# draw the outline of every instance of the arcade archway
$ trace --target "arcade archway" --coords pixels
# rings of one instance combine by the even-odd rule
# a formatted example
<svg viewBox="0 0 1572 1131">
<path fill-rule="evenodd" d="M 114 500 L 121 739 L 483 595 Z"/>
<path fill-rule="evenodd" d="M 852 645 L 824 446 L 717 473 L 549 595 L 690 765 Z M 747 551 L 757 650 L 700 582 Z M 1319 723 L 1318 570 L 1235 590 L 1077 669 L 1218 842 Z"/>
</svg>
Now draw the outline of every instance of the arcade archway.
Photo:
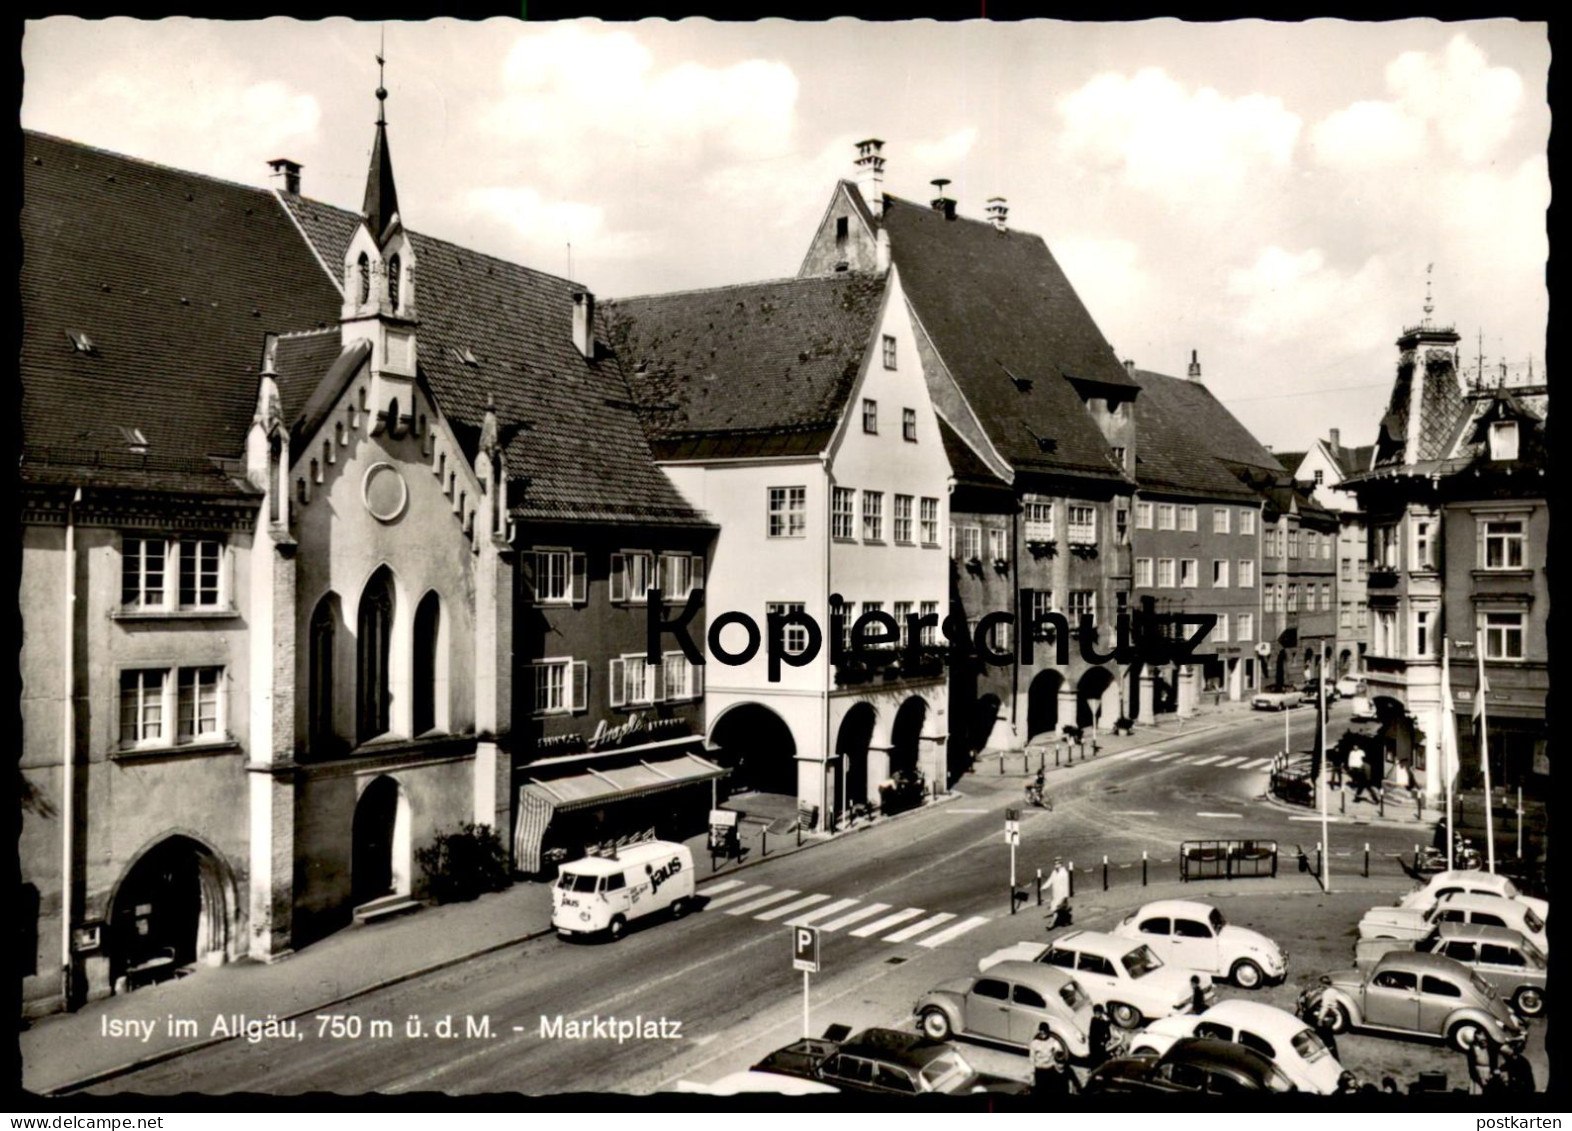
<svg viewBox="0 0 1572 1131">
<path fill-rule="evenodd" d="M 858 703 L 849 710 L 841 722 L 837 735 L 835 750 L 845 768 L 844 800 L 847 805 L 863 804 L 876 799 L 869 795 L 868 755 L 877 719 L 875 709 L 869 703 Z"/>
<path fill-rule="evenodd" d="M 1044 733 L 1051 734 L 1057 731 L 1059 723 L 1059 694 L 1064 682 L 1063 673 L 1050 669 L 1039 672 L 1032 680 L 1028 694 L 1028 740 Z"/>
<path fill-rule="evenodd" d="M 1093 667 L 1084 672 L 1077 684 L 1077 726 L 1091 728 L 1095 721 L 1104 728 L 1111 726 L 1118 713 L 1116 698 L 1110 712 L 1108 701 L 1110 689 L 1116 690 L 1115 676 L 1105 668 Z"/>
<path fill-rule="evenodd" d="M 928 708 L 926 701 L 914 695 L 903 702 L 895 717 L 891 730 L 890 771 L 892 777 L 898 774 L 915 775 L 920 769 L 920 739 Z"/>
</svg>

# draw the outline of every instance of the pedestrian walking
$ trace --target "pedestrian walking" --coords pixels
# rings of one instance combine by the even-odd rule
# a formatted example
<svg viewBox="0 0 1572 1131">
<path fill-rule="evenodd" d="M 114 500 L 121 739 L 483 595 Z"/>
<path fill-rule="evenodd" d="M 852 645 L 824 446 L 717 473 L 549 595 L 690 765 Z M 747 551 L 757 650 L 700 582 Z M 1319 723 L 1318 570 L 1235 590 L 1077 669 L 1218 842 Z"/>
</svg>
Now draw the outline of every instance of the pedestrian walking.
<svg viewBox="0 0 1572 1131">
<path fill-rule="evenodd" d="M 1201 984 L 1199 975 L 1192 974 L 1190 979 L 1191 989 L 1191 1012 L 1198 1014 L 1204 1012 L 1207 1007 L 1204 990 Z"/>
<path fill-rule="evenodd" d="M 1347 755 L 1347 769 L 1348 779 L 1354 788 L 1354 798 L 1356 802 L 1362 800 L 1366 791 L 1370 788 L 1369 773 L 1363 749 L 1355 744 Z"/>
<path fill-rule="evenodd" d="M 1485 1094 L 1498 1066 L 1498 1048 L 1489 1035 L 1481 1029 L 1475 1028 L 1465 1051 L 1470 1081 L 1470 1094 L 1478 1095 Z"/>
<path fill-rule="evenodd" d="M 1033 1071 L 1034 1094 L 1041 1095 L 1054 1094 L 1056 1081 L 1052 1078 L 1057 1074 L 1061 1045 L 1052 1035 L 1048 1023 L 1040 1023 L 1029 1047 L 1029 1053 Z"/>
<path fill-rule="evenodd" d="M 1093 1070 L 1100 1066 L 1109 1058 L 1112 1039 L 1112 1028 L 1105 1006 L 1100 1003 L 1094 1006 L 1093 1013 L 1088 1030 L 1089 1059 L 1090 1065 Z"/>
<path fill-rule="evenodd" d="M 1048 911 L 1048 929 L 1070 924 L 1072 920 L 1070 904 L 1070 876 L 1061 859 L 1057 856 L 1046 883 Z"/>
</svg>

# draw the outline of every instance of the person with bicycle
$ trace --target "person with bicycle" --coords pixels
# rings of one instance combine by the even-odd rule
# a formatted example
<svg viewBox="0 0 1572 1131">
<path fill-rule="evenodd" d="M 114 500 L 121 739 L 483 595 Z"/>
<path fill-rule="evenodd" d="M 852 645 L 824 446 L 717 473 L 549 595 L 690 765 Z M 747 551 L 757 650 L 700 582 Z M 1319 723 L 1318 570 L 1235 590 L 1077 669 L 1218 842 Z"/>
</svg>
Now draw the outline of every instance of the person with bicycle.
<svg viewBox="0 0 1572 1131">
<path fill-rule="evenodd" d="M 1045 774 L 1044 769 L 1040 767 L 1032 781 L 1028 782 L 1025 788 L 1027 803 L 1040 807 L 1052 809 L 1052 803 L 1046 798 L 1045 789 Z"/>
</svg>

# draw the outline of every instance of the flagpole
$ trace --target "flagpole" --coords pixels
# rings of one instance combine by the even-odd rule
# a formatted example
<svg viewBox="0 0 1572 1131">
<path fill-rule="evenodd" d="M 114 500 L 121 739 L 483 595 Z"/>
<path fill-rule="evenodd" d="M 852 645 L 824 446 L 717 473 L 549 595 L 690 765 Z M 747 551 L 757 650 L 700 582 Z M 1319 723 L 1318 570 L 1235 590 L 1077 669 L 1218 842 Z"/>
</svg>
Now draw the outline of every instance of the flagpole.
<svg viewBox="0 0 1572 1131">
<path fill-rule="evenodd" d="M 1446 791 L 1446 849 L 1447 871 L 1454 870 L 1454 846 L 1456 838 L 1453 811 L 1453 752 L 1455 748 L 1455 718 L 1447 717 L 1442 720 L 1440 739 L 1441 754 L 1439 770 L 1443 777 Z M 1443 715 L 1452 712 L 1449 667 L 1450 645 L 1449 636 L 1443 639 L 1443 660 L 1441 677 Z M 1454 742 L 1448 742 L 1448 735 L 1454 735 Z"/>
<path fill-rule="evenodd" d="M 1476 692 L 1479 715 L 1479 747 L 1483 769 L 1487 841 L 1487 856 L 1488 870 L 1493 874 L 1496 869 L 1493 824 L 1493 797 L 1488 748 L 1488 728 L 1486 710 L 1486 684 L 1482 633 L 1476 628 L 1476 653 L 1478 658 L 1479 678 L 1478 688 Z"/>
<path fill-rule="evenodd" d="M 1322 851 L 1321 855 L 1323 891 L 1330 891 L 1329 875 L 1331 852 L 1328 828 L 1328 802 L 1327 773 L 1330 761 L 1327 740 L 1325 661 L 1326 646 L 1324 644 L 1318 659 L 1317 679 L 1319 703 L 1321 789 L 1321 813 Z"/>
</svg>

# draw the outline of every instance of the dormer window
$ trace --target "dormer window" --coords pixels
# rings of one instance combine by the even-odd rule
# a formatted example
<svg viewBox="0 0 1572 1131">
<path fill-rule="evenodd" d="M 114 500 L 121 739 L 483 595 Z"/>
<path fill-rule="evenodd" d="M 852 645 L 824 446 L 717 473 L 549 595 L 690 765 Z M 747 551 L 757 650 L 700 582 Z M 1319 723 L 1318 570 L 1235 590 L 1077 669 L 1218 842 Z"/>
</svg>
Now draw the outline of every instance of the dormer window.
<svg viewBox="0 0 1572 1131">
<path fill-rule="evenodd" d="M 400 307 L 401 263 L 399 255 L 395 254 L 388 263 L 388 295 L 390 306 L 396 312 Z"/>
<path fill-rule="evenodd" d="M 66 335 L 72 346 L 73 352 L 91 355 L 96 353 L 96 346 L 85 332 L 70 330 L 66 330 Z"/>
<path fill-rule="evenodd" d="M 1502 420 L 1491 423 L 1489 433 L 1489 449 L 1491 461 L 1508 461 L 1518 459 L 1519 441 L 1518 422 L 1511 420 Z"/>
<path fill-rule="evenodd" d="M 370 260 L 363 251 L 358 258 L 357 265 L 359 284 L 359 303 L 364 304 L 369 302 L 371 285 Z"/>
</svg>

